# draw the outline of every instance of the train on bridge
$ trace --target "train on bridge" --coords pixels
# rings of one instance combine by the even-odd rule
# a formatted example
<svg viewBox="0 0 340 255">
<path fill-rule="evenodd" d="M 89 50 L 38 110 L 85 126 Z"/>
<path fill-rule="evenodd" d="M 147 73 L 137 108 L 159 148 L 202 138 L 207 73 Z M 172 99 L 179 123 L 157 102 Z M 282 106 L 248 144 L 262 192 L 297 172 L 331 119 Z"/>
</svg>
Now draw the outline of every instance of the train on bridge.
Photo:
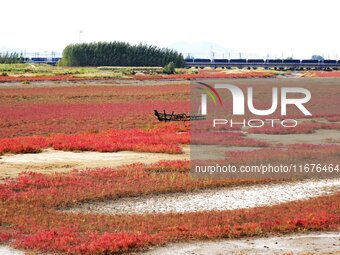
<svg viewBox="0 0 340 255">
<path fill-rule="evenodd" d="M 261 67 L 267 69 L 286 70 L 284 69 L 299 70 L 305 69 L 309 70 L 313 69 L 320 70 L 336 70 L 340 69 L 340 60 L 335 60 L 329 59 L 321 60 L 303 59 L 305 60 L 295 59 L 218 59 L 192 58 L 190 59 L 185 59 L 186 67 L 194 67 L 199 68 L 210 67 L 215 68 L 219 67 L 224 68 L 230 68 L 234 67 L 241 68 L 251 68 L 255 69 Z"/>
<path fill-rule="evenodd" d="M 23 62 L 26 63 L 33 63 L 38 64 L 43 63 L 47 64 L 56 65 L 59 60 L 61 60 L 61 57 L 54 57 L 50 58 L 42 57 L 30 57 L 32 58 L 25 57 L 24 59 L 23 57 Z"/>
<path fill-rule="evenodd" d="M 215 68 L 219 67 L 224 68 L 232 68 L 232 67 L 253 69 L 260 68 L 280 70 L 284 70 L 288 69 L 293 70 L 335 70 L 340 70 L 340 60 L 334 60 L 330 59 L 320 60 L 305 59 L 301 60 L 297 59 L 216 59 L 194 58 L 189 59 L 185 59 L 185 67 L 194 67 L 199 68 L 210 67 Z M 61 57 L 54 57 L 50 58 L 42 57 L 32 57 L 30 58 L 25 58 L 23 59 L 25 63 L 45 63 L 47 64 L 56 65 L 59 60 L 61 60 Z"/>
</svg>

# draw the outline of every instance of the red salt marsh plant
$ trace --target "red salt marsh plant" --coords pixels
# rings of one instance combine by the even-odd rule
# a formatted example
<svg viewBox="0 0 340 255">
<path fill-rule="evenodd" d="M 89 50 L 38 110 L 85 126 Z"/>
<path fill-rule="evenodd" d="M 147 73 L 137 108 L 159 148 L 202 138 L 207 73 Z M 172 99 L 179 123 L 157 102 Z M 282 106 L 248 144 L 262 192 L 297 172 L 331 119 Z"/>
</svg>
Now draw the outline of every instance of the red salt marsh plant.
<svg viewBox="0 0 340 255">
<path fill-rule="evenodd" d="M 221 146 L 233 146 L 256 147 L 268 147 L 270 144 L 266 142 L 253 139 L 247 138 L 240 132 L 229 131 L 226 131 L 222 132 L 209 132 L 209 135 L 205 132 L 195 132 L 191 137 L 191 141 L 190 139 L 191 144 L 196 145 L 194 144 L 203 145 L 217 145 L 217 144 Z"/>
<path fill-rule="evenodd" d="M 185 124 L 182 125 L 171 124 L 167 125 L 162 125 L 157 128 L 149 130 L 134 129 L 128 130 L 112 130 L 95 133 L 65 134 L 56 134 L 48 136 L 16 137 L 18 138 L 6 138 L 0 139 L 0 154 L 9 153 L 30 153 L 39 152 L 43 149 L 49 148 L 53 148 L 57 150 L 76 151 L 87 151 L 110 152 L 114 152 L 126 150 L 133 151 L 171 153 L 181 153 L 180 144 L 189 144 L 189 133 Z"/>
<path fill-rule="evenodd" d="M 188 74 L 181 74 L 159 75 L 151 75 L 139 76 L 135 76 L 136 79 L 141 80 L 158 79 L 156 80 L 167 79 L 194 79 L 215 78 L 264 78 L 275 77 L 275 74 L 270 72 L 248 72 L 232 73 L 228 73 L 223 71 L 209 70 L 199 70 L 198 73 Z"/>
<path fill-rule="evenodd" d="M 234 151 L 226 152 L 226 156 L 228 159 L 228 163 L 237 165 L 242 164 L 252 164 L 259 163 L 257 164 L 268 163 L 278 163 L 276 164 L 284 163 L 288 164 L 297 163 L 339 163 L 340 149 L 340 145 L 323 145 L 301 144 L 294 145 L 290 145 L 286 147 L 282 148 L 279 147 L 265 148 L 252 151 Z"/>
<path fill-rule="evenodd" d="M 146 102 L 142 102 L 131 103 L 127 102 L 123 103 L 92 103 L 88 104 L 84 103 L 70 104 L 36 104 L 6 105 L 2 108 L 0 115 L 0 137 L 2 138 L 22 136 L 41 135 L 60 133 L 98 132 L 113 129 L 147 128 L 158 124 L 158 121 L 154 115 L 154 109 L 172 109 L 176 112 L 186 112 L 187 102 L 166 102 L 160 101 Z"/>
<path fill-rule="evenodd" d="M 159 125 L 155 128 L 147 130 L 136 129 L 120 130 L 110 130 L 96 133 L 64 134 L 55 134 L 48 136 L 34 136 L 10 138 L 6 138 L 0 139 L 0 154 L 11 153 L 17 154 L 22 153 L 36 153 L 48 148 L 52 148 L 56 150 L 73 151 L 87 151 L 110 152 L 114 152 L 126 150 L 131 151 L 149 152 L 170 153 L 182 153 L 181 144 L 189 144 L 190 140 L 189 128 L 189 124 L 185 123 L 171 123 Z M 191 140 L 191 144 L 217 144 L 225 146 L 268 147 L 269 143 L 248 138 L 239 132 L 231 132 L 227 131 L 222 133 L 217 133 L 207 136 L 203 133 L 198 139 L 197 133 Z"/>
<path fill-rule="evenodd" d="M 227 238 L 236 238 L 248 236 L 265 236 L 273 234 L 306 231 L 340 231 L 340 212 L 339 193 L 329 196 L 265 207 L 227 211 L 211 211 L 187 213 L 150 214 L 136 215 L 97 215 L 56 211 L 55 208 L 74 205 L 86 201 L 97 201 L 122 197 L 173 192 L 233 185 L 243 185 L 264 182 L 269 180 L 230 180 L 192 179 L 188 174 L 188 161 L 175 161 L 172 167 L 171 162 L 163 162 L 149 166 L 138 164 L 112 169 L 107 168 L 48 175 L 40 174 L 26 173 L 15 179 L 9 179 L 0 185 L 0 242 L 22 249 L 38 252 L 48 252 L 72 254 L 101 254 L 129 252 L 145 249 L 152 245 L 160 245 L 171 242 Z M 177 167 L 182 170 L 176 171 Z M 160 169 L 168 171 L 157 171 Z"/>
<path fill-rule="evenodd" d="M 43 76 L 26 77 L 8 76 L 0 76 L 0 82 L 22 82 L 29 81 L 27 82 L 46 81 L 71 81 L 102 80 L 122 80 L 127 79 L 131 80 L 135 79 L 140 80 L 150 80 L 155 79 L 160 80 L 165 79 L 179 79 L 202 78 L 252 78 L 257 77 L 261 78 L 274 77 L 276 74 L 269 72 L 248 72 L 232 73 L 228 73 L 221 71 L 214 71 L 199 70 L 197 74 L 181 74 L 159 75 L 153 75 L 133 76 L 119 77 L 115 78 L 99 77 L 82 77 L 70 75 L 65 75 Z"/>
<path fill-rule="evenodd" d="M 316 77 L 340 77 L 340 71 L 330 71 L 332 72 L 326 71 L 312 71 L 314 72 L 310 72 L 306 74 L 307 76 Z"/>
<path fill-rule="evenodd" d="M 218 70 L 197 70 L 197 73 L 187 73 L 164 75 L 154 75 L 132 76 L 126 78 L 129 80 L 135 80 L 133 79 L 142 80 L 154 80 L 152 79 L 161 80 L 181 79 L 200 78 L 260 78 L 275 77 L 275 73 L 271 72 L 250 72 L 252 71 L 228 73 L 224 71 Z M 0 77 L 0 82 L 14 82 L 27 81 L 31 82 L 40 81 L 55 81 L 59 82 L 66 81 L 83 81 L 92 80 L 96 81 L 107 80 L 124 80 L 124 78 L 118 78 L 120 79 L 112 78 L 88 77 L 78 77 L 70 75 L 56 75 L 54 76 L 28 76 L 30 77 L 6 76 Z"/>
<path fill-rule="evenodd" d="M 336 116 L 331 116 L 326 118 L 328 121 L 333 122 L 340 122 L 340 115 Z"/>
<path fill-rule="evenodd" d="M 324 129 L 331 130 L 340 130 L 340 123 L 334 123 L 314 122 L 316 123 L 310 122 L 312 123 L 300 123 L 295 127 L 286 127 L 280 126 L 278 125 L 273 127 L 269 126 L 265 126 L 260 128 L 251 128 L 247 129 L 247 132 L 251 133 L 266 134 L 309 134 L 313 133 L 318 130 Z"/>
<path fill-rule="evenodd" d="M 115 102 L 134 101 L 138 99 L 142 99 L 146 101 L 153 101 L 159 99 L 166 99 L 172 101 L 189 98 L 190 88 L 187 84 L 144 85 L 132 86 L 127 85 L 123 86 L 119 86 L 119 84 L 110 84 L 110 86 L 97 85 L 93 86 L 88 85 L 76 86 L 64 86 L 61 84 L 60 86 L 50 87 L 39 87 L 17 88 L 10 87 L 0 89 L 0 102 L 4 104 L 7 103 L 26 103 L 30 102 L 43 103 L 48 103 L 57 102 L 61 103 L 90 102 Z"/>
<path fill-rule="evenodd" d="M 154 109 L 161 111 L 164 109 L 173 111 L 180 113 L 189 111 L 189 86 L 183 85 L 150 85 L 148 86 L 97 86 L 25 88 L 0 88 L 0 138 L 4 138 L 22 136 L 43 135 L 59 133 L 74 133 L 97 132 L 108 130 L 117 129 L 147 128 L 158 124 L 158 121 L 154 115 Z"/>
</svg>

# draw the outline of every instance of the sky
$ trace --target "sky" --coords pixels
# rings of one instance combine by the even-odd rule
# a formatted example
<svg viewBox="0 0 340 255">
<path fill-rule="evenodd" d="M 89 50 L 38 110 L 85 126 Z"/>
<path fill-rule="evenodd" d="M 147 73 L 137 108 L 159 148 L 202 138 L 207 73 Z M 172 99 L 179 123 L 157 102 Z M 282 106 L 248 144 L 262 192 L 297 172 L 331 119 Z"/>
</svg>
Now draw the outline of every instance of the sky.
<svg viewBox="0 0 340 255">
<path fill-rule="evenodd" d="M 134 44 L 141 42 L 165 47 L 177 44 L 181 42 L 198 43 L 202 41 L 219 45 L 237 52 L 244 52 L 262 55 L 292 56 L 296 58 L 309 58 L 314 54 L 323 55 L 327 58 L 340 58 L 340 42 L 339 21 L 340 0 L 210 0 L 110 0 L 0 0 L 0 13 L 1 30 L 0 39 L 0 48 L 18 49 L 28 52 L 62 51 L 65 46 L 72 43 L 100 41 L 126 41 Z"/>
</svg>

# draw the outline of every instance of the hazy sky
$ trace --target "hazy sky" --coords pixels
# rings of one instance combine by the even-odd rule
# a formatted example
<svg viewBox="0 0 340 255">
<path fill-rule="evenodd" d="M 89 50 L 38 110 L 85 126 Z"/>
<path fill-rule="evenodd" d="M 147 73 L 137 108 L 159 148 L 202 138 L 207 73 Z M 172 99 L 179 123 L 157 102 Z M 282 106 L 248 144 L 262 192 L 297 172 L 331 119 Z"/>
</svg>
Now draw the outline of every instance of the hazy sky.
<svg viewBox="0 0 340 255">
<path fill-rule="evenodd" d="M 0 47 L 4 47 L 24 50 L 28 52 L 39 51 L 61 51 L 67 44 L 79 42 L 79 31 L 82 30 L 81 42 L 119 40 L 134 43 L 143 42 L 160 46 L 167 46 L 180 41 L 198 42 L 203 41 L 213 42 L 239 52 L 250 52 L 260 54 L 294 55 L 294 57 L 309 57 L 315 53 L 323 54 L 327 57 L 340 57 L 340 19 L 339 15 L 340 1 L 336 0 L 285 0 L 281 1 L 271 0 L 212 0 L 208 1 L 190 0 L 62 0 L 55 1 L 46 0 L 1 0 L 0 5 L 0 22 L 1 26 Z"/>
</svg>

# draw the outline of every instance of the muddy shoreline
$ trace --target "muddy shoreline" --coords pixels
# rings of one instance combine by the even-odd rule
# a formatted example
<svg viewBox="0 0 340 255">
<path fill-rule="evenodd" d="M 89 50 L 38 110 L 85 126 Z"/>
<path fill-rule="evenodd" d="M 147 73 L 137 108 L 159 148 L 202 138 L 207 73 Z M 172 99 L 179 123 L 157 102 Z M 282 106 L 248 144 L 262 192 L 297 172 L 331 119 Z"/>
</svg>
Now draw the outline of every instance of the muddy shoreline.
<svg viewBox="0 0 340 255">
<path fill-rule="evenodd" d="M 340 192 L 340 179 L 330 179 L 328 180 L 310 180 L 291 182 L 263 184 L 244 186 L 229 187 L 196 191 L 192 192 L 163 194 L 140 197 L 130 197 L 100 202 L 95 202 L 85 203 L 72 208 L 62 210 L 67 212 L 99 214 L 134 214 L 157 213 L 177 213 L 224 210 L 231 210 L 273 205 L 292 201 L 296 201 L 329 194 Z"/>
<path fill-rule="evenodd" d="M 317 255 L 335 255 L 340 254 L 340 232 L 311 232 L 313 233 L 291 234 L 281 236 L 253 238 L 247 238 L 226 240 L 206 241 L 171 244 L 161 247 L 155 247 L 145 252 L 139 254 L 143 255 L 156 255 L 160 254 L 165 255 L 171 255 L 175 254 L 180 255 L 228 255 L 226 254 L 249 255 L 259 254 L 264 255 L 282 254 Z"/>
</svg>

